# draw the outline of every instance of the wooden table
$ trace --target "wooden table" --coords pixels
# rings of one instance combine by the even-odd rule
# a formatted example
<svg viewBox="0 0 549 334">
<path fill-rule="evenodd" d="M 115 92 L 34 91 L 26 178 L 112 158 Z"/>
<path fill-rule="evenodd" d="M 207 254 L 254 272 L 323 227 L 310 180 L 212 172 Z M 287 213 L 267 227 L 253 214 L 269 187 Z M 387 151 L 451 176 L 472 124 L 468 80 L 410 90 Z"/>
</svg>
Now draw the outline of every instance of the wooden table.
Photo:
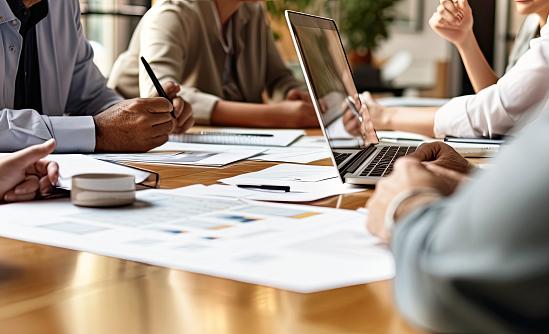
<svg viewBox="0 0 549 334">
<path fill-rule="evenodd" d="M 38 333 L 65 334 L 123 334 L 228 333 L 242 334 L 253 333 L 419 333 L 403 320 L 393 303 L 390 281 L 381 282 L 311 294 L 300 294 L 218 278 L 195 274 L 80 252 L 0 238 L 0 334 L 31 334 Z M 163 167 L 145 166 L 161 173 L 161 188 L 174 188 L 198 183 L 213 184 L 219 179 L 265 168 L 276 164 L 246 161 L 223 168 Z M 312 203 L 320 206 L 353 209 L 364 206 L 371 194 L 370 189 L 361 193 L 336 197 Z M 315 164 L 328 165 L 330 161 L 322 161 Z"/>
</svg>

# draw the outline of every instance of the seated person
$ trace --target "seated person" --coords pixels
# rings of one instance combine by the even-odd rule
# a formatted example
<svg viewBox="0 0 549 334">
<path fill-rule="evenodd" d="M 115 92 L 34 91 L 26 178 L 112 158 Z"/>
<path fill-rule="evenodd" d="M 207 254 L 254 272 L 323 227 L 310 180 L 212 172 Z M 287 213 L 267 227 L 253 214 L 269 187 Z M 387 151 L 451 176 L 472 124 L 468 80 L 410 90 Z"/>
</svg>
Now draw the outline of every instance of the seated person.
<svg viewBox="0 0 549 334">
<path fill-rule="evenodd" d="M 485 137 L 492 138 L 506 134 L 518 122 L 539 112 L 549 98 L 549 92 L 546 88 L 546 83 L 549 72 L 549 27 L 545 27 L 549 13 L 549 0 L 535 0 L 523 2 L 516 2 L 517 10 L 520 14 L 535 14 L 541 27 L 541 37 L 530 42 L 530 49 L 525 46 L 536 33 L 532 33 L 532 18 L 528 19 L 511 55 L 510 64 L 513 65 L 499 81 L 482 54 L 473 33 L 473 22 L 472 11 L 466 0 L 456 2 L 444 0 L 431 20 L 431 25 L 435 31 L 455 45 L 460 53 L 477 94 L 455 98 L 441 108 L 383 108 L 370 98 L 364 98 L 370 109 L 376 130 L 396 130 L 414 132 L 433 137 L 442 138 L 446 136 L 465 137 Z M 351 113 L 347 113 L 345 118 L 347 131 L 356 135 L 359 128 L 357 120 L 353 118 Z"/>
<path fill-rule="evenodd" d="M 395 294 L 398 307 L 411 322 L 432 332 L 447 333 L 541 333 L 547 331 L 549 315 L 549 291 L 546 287 L 549 280 L 549 207 L 546 202 L 549 197 L 549 112 L 544 114 L 516 135 L 516 140 L 503 150 L 488 171 L 468 175 L 463 172 L 470 171 L 468 163 L 449 147 L 442 143 L 423 144 L 415 155 L 399 160 L 392 175 L 381 181 L 369 203 L 368 229 L 391 244 L 396 263 Z"/>
<path fill-rule="evenodd" d="M 80 20 L 79 2 L 75 0 L 59 1 L 33 0 L 8 0 L 0 2 L 0 65 L 2 76 L 0 85 L 0 140 L 0 151 L 11 152 L 55 138 L 58 152 L 129 151 L 146 151 L 164 143 L 173 129 L 178 132 L 184 131 L 193 124 L 190 109 L 185 110 L 183 100 L 176 96 L 179 87 L 165 83 L 173 98 L 172 104 L 164 98 L 139 99 L 124 101 L 113 91 L 106 87 L 106 82 L 93 62 L 93 51 L 84 36 Z M 177 119 L 173 121 L 169 112 L 173 109 L 175 104 Z"/>
<path fill-rule="evenodd" d="M 23 201 L 28 201 L 39 197 L 43 197 L 49 195 L 53 186 L 57 183 L 58 177 L 58 165 L 54 162 L 49 162 L 42 159 L 54 151 L 55 147 L 55 140 L 52 139 L 42 144 L 30 147 L 15 153 L 0 157 L 0 203 Z"/>
<path fill-rule="evenodd" d="M 127 52 L 120 56 L 113 69 L 108 85 L 127 98 L 146 96 L 154 92 L 154 88 L 139 60 L 140 56 L 145 57 L 162 82 L 173 81 L 182 85 L 181 96 L 192 105 L 195 118 L 198 124 L 231 126 L 285 128 L 307 128 L 319 126 L 309 95 L 301 89 L 302 85 L 293 76 L 282 60 L 276 48 L 263 6 L 259 1 L 226 0 L 204 1 L 174 0 L 163 0 L 158 3 L 145 15 L 135 32 Z M 265 92 L 273 100 L 273 104 L 265 104 Z"/>
</svg>

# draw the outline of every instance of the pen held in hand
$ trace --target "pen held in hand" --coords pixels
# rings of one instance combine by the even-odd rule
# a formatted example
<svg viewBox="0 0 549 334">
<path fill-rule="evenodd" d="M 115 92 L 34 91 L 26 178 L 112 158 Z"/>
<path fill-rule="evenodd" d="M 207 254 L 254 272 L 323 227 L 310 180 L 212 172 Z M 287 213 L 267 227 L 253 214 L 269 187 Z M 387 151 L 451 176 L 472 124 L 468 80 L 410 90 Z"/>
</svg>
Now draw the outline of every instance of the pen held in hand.
<svg viewBox="0 0 549 334">
<path fill-rule="evenodd" d="M 152 69 L 144 57 L 141 57 L 141 59 L 142 63 L 154 86 L 157 91 L 159 96 L 168 99 L 166 100 L 170 100 L 170 99 L 164 90 L 155 74 L 154 73 Z M 172 111 L 170 112 L 171 116 L 175 119 L 176 118 L 175 111 L 172 107 Z"/>
<path fill-rule="evenodd" d="M 360 113 L 357 107 L 354 102 L 352 97 L 348 96 L 346 99 L 346 101 L 350 109 L 353 114 L 360 122 L 361 123 L 363 123 L 363 118 Z"/>
</svg>

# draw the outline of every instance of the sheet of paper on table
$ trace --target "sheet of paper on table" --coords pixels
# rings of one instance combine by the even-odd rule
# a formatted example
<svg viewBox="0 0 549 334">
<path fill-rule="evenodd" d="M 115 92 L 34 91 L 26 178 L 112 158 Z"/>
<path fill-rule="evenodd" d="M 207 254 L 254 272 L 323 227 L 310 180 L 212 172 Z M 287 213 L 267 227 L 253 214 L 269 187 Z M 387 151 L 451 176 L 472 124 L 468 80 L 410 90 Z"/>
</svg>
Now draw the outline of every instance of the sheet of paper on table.
<svg viewBox="0 0 549 334">
<path fill-rule="evenodd" d="M 221 183 L 234 186 L 241 185 L 261 185 L 290 186 L 291 191 L 311 193 L 317 191 L 326 191 L 332 188 L 341 189 L 342 183 L 335 168 L 331 166 L 318 166 L 287 164 L 281 164 L 257 172 L 247 173 L 233 177 L 217 180 Z"/>
<path fill-rule="evenodd" d="M 198 133 L 190 133 L 179 135 L 174 135 L 170 136 L 170 141 L 175 142 L 205 144 L 228 145 L 263 146 L 274 146 L 285 147 L 290 145 L 306 133 L 302 130 L 251 129 L 249 128 L 222 128 L 203 131 Z"/>
<path fill-rule="evenodd" d="M 365 216 L 358 212 L 324 208 L 183 195 L 173 191 L 146 190 L 138 193 L 138 202 L 132 207 L 112 209 L 88 209 L 75 207 L 66 199 L 4 205 L 0 207 L 0 236 L 42 244 L 88 252 L 161 266 L 304 293 L 320 291 L 392 278 L 394 274 L 394 264 L 391 253 L 364 229 Z"/>
<path fill-rule="evenodd" d="M 127 174 L 134 175 L 137 184 L 146 180 L 150 175 L 150 173 L 129 167 L 119 165 L 95 159 L 85 155 L 73 154 L 52 154 L 45 159 L 57 162 L 59 166 L 60 177 L 57 186 L 64 189 L 70 190 L 72 183 L 72 176 L 79 174 L 101 174 L 105 173 L 110 174 Z"/>
<path fill-rule="evenodd" d="M 194 194 L 194 195 L 236 198 L 261 201 L 296 203 L 310 202 L 334 196 L 356 193 L 363 191 L 365 189 L 355 188 L 348 185 L 340 184 L 339 187 L 335 186 L 329 187 L 325 189 L 316 189 L 311 192 L 290 192 L 272 191 L 256 189 L 244 189 L 234 186 L 217 184 L 208 186 L 202 185 L 193 185 L 175 190 L 181 194 Z"/>
<path fill-rule="evenodd" d="M 156 164 L 179 165 L 209 166 L 214 167 L 224 166 L 232 163 L 250 158 L 260 154 L 266 150 L 263 148 L 255 147 L 229 147 L 222 145 L 206 145 L 194 144 L 174 143 L 170 142 L 147 153 L 137 154 L 97 154 L 89 155 L 95 158 L 107 161 L 138 162 Z"/>
</svg>

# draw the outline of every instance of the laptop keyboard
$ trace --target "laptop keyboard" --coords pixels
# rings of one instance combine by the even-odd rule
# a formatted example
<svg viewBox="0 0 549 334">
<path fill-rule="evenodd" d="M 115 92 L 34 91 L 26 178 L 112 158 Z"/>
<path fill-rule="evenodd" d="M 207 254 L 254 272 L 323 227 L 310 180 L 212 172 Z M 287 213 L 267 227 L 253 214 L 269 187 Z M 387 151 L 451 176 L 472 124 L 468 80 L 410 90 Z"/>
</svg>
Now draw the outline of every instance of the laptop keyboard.
<svg viewBox="0 0 549 334">
<path fill-rule="evenodd" d="M 415 152 L 416 147 L 410 146 L 389 146 L 381 148 L 381 150 L 370 163 L 361 173 L 360 175 L 366 177 L 382 177 L 389 174 L 393 171 L 393 166 L 397 159 Z"/>
<path fill-rule="evenodd" d="M 336 163 L 337 167 L 338 166 L 342 163 L 353 154 L 351 153 L 335 153 L 334 151 L 334 156 Z"/>
</svg>

